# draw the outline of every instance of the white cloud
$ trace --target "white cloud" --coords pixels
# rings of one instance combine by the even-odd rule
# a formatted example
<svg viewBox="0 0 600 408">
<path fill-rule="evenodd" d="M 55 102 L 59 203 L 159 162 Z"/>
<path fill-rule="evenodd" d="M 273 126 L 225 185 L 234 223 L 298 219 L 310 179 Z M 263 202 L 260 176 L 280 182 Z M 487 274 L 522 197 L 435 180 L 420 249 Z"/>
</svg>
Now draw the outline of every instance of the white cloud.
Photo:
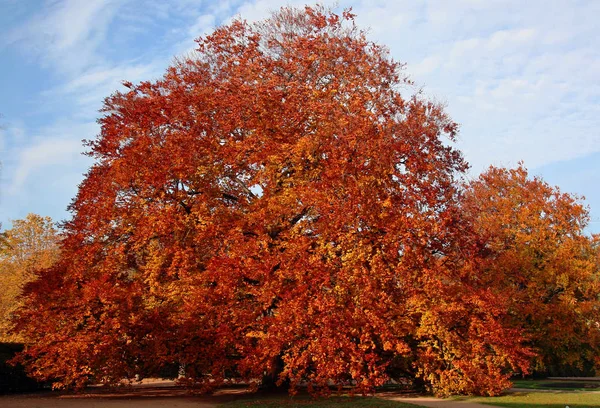
<svg viewBox="0 0 600 408">
<path fill-rule="evenodd" d="M 43 63 L 57 69 L 63 73 L 76 73 L 97 61 L 96 50 L 106 37 L 108 26 L 114 17 L 123 0 L 65 0 L 47 3 L 40 12 L 31 18 L 24 24 L 10 31 L 5 40 L 5 44 L 15 44 L 35 57 L 40 58 Z"/>
<path fill-rule="evenodd" d="M 27 142 L 17 144 L 12 140 L 12 147 L 7 153 L 12 157 L 7 157 L 5 170 L 7 174 L 5 175 L 7 184 L 3 190 L 10 195 L 18 195 L 25 188 L 32 178 L 43 179 L 58 177 L 70 171 L 80 176 L 83 170 L 78 167 L 90 161 L 81 154 L 84 150 L 81 140 L 93 138 L 97 132 L 98 126 L 94 123 L 66 123 L 59 125 L 55 125 L 42 130 L 36 135 L 29 135 Z M 13 136 L 25 131 L 22 129 L 11 130 L 10 132 Z"/>
<path fill-rule="evenodd" d="M 411 65 L 410 71 L 412 75 L 417 75 L 424 76 L 430 74 L 439 68 L 440 68 L 442 60 L 439 56 L 432 55 L 434 56 L 429 56 L 425 58 L 421 61 L 416 64 Z"/>
<path fill-rule="evenodd" d="M 210 31 L 216 27 L 216 16 L 213 14 L 202 14 L 197 18 L 195 23 L 188 29 L 189 36 L 195 38 L 206 34 Z"/>
<path fill-rule="evenodd" d="M 98 111 L 101 107 L 103 99 L 117 90 L 123 90 L 122 81 L 129 81 L 135 83 L 148 80 L 156 80 L 162 76 L 167 63 L 158 59 L 147 63 L 124 63 L 110 67 L 91 69 L 58 86 L 43 92 L 42 96 L 49 102 L 59 99 L 69 98 L 73 100 L 77 108 L 72 114 L 73 118 L 78 120 L 92 120 L 98 117 Z"/>
<path fill-rule="evenodd" d="M 501 30 L 494 32 L 489 39 L 487 46 L 488 49 L 493 50 L 501 49 L 507 46 L 516 45 L 518 46 L 529 43 L 535 39 L 536 30 L 529 28 L 522 28 L 524 29 Z"/>
<path fill-rule="evenodd" d="M 355 7 L 360 26 L 369 25 L 377 27 L 372 33 L 375 39 L 389 46 L 395 59 L 408 63 L 407 71 L 425 93 L 435 98 L 447 101 L 449 113 L 461 124 L 460 146 L 476 172 L 491 164 L 513 164 L 522 159 L 532 168 L 560 160 L 567 160 L 600 151 L 600 118 L 596 104 L 600 99 L 600 36 L 595 16 L 600 10 L 600 3 L 593 1 L 539 1 L 523 2 L 514 0 L 496 1 L 457 1 L 433 0 L 421 2 L 397 2 L 374 12 L 364 0 Z M 403 14 L 413 16 L 405 25 L 396 23 Z"/>
<path fill-rule="evenodd" d="M 80 147 L 73 140 L 63 139 L 47 140 L 35 145 L 26 148 L 20 152 L 19 160 L 19 164 L 15 171 L 11 186 L 9 192 L 13 194 L 20 190 L 29 177 L 34 173 L 49 166 L 63 163 L 71 159 L 74 153 L 79 153 Z"/>
</svg>

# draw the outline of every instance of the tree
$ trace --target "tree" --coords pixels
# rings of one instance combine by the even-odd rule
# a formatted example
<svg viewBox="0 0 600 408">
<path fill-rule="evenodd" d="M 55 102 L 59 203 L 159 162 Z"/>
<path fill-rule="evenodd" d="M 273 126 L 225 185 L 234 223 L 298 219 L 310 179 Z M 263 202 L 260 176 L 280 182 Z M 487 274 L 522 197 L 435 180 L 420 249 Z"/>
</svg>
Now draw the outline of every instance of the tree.
<svg viewBox="0 0 600 408">
<path fill-rule="evenodd" d="M 348 11 L 339 16 L 320 7 L 301 9 L 285 8 L 263 22 L 252 24 L 237 20 L 198 40 L 197 54 L 170 67 L 161 80 L 132 85 L 106 99 L 99 138 L 88 143 L 95 161 L 73 202 L 58 263 L 27 287 L 27 304 L 19 313 L 18 327 L 31 342 L 20 359 L 37 378 L 54 380 L 56 386 L 82 386 L 92 381 L 109 383 L 158 370 L 162 364 L 184 363 L 187 383 L 210 389 L 229 379 L 244 379 L 256 385 L 267 372 L 278 384 L 307 382 L 312 392 L 327 392 L 331 383 L 367 392 L 391 378 L 418 378 L 437 393 L 497 393 L 509 384 L 510 369 L 526 370 L 528 353 L 516 329 L 502 327 L 505 298 L 479 286 L 464 270 L 464 254 L 473 247 L 462 238 L 457 183 L 467 165 L 450 144 L 458 129 L 438 105 L 410 92 L 413 88 L 384 48 L 367 40 Z"/>
<path fill-rule="evenodd" d="M 586 235 L 585 228 L 589 220 L 588 210 L 578 198 L 562 192 L 536 177 L 531 178 L 522 164 L 515 169 L 490 168 L 468 186 L 462 203 L 466 219 L 470 220 L 481 249 L 476 270 L 482 285 L 492 287 L 510 296 L 510 320 L 507 325 L 522 328 L 535 355 L 533 367 L 538 371 L 558 374 L 600 366 L 600 275 L 598 271 L 598 238 Z"/>
<path fill-rule="evenodd" d="M 12 228 L 3 232 L 0 237 L 0 280 L 2 288 L 0 292 L 0 341 L 23 341 L 19 336 L 10 335 L 9 331 L 11 327 L 10 318 L 21 303 L 20 297 L 22 288 L 25 284 L 35 279 L 37 270 L 50 267 L 58 256 L 58 234 L 50 217 L 44 217 L 34 214 L 28 214 L 25 219 L 13 221 Z"/>
</svg>

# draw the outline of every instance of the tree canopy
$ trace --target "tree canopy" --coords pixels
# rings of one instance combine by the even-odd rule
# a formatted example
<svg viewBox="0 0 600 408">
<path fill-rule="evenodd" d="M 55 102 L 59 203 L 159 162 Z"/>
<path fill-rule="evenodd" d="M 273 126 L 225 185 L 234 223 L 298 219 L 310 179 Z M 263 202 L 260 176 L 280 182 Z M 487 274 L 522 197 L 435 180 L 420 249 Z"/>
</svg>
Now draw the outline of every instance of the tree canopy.
<svg viewBox="0 0 600 408">
<path fill-rule="evenodd" d="M 522 164 L 514 169 L 490 168 L 470 184 L 462 201 L 466 219 L 471 221 L 476 236 L 482 246 L 477 274 L 484 285 L 498 288 L 510 296 L 511 325 L 522 328 L 536 354 L 533 369 L 558 374 L 561 370 L 576 373 L 597 363 L 600 346 L 600 275 L 598 271 L 598 237 L 590 238 L 584 230 L 590 220 L 588 210 L 577 197 L 563 193 L 537 177 L 531 178 Z"/>
<path fill-rule="evenodd" d="M 238 19 L 198 41 L 197 53 L 172 65 L 159 81 L 125 85 L 129 91 L 117 92 L 105 100 L 99 136 L 88 143 L 94 162 L 71 206 L 73 218 L 65 223 L 59 261 L 26 287 L 26 303 L 16 319 L 18 330 L 31 340 L 20 359 L 37 378 L 52 379 L 57 387 L 82 386 L 91 382 L 114 383 L 141 373 L 149 375 L 174 362 L 185 367 L 184 383 L 208 390 L 231 380 L 245 380 L 255 385 L 272 380 L 295 387 L 306 383 L 313 392 L 328 392 L 331 385 L 367 392 L 391 379 L 418 380 L 438 394 L 463 393 L 496 394 L 508 386 L 512 372 L 526 372 L 539 344 L 531 341 L 537 325 L 514 318 L 546 278 L 533 275 L 526 291 L 505 291 L 505 286 L 518 285 L 517 271 L 493 263 L 502 256 L 496 245 L 513 230 L 501 227 L 490 229 L 474 209 L 480 196 L 486 204 L 487 179 L 466 189 L 460 184 L 467 165 L 452 144 L 459 128 L 438 105 L 414 90 L 399 64 L 355 26 L 351 12 L 339 15 L 320 7 L 305 9 L 284 8 L 263 22 L 250 24 Z M 499 283 L 494 274 L 502 272 L 515 279 Z M 578 295 L 567 300 L 562 293 L 553 302 L 579 301 Z M 534 261 L 531 256 L 521 261 L 528 269 Z M 584 269 L 592 282 L 592 264 Z M 548 305 L 549 315 L 559 309 Z M 542 296 L 552 296 L 550 286 Z"/>
<path fill-rule="evenodd" d="M 50 267 L 58 257 L 58 233 L 50 217 L 44 217 L 34 214 L 29 214 L 25 219 L 12 221 L 12 228 L 2 232 L 0 236 L 0 282 L 2 290 L 0 292 L 0 341 L 14 341 L 23 340 L 19 336 L 9 333 L 11 326 L 10 318 L 22 303 L 20 297 L 23 286 L 36 278 L 36 274 L 38 270 Z"/>
</svg>

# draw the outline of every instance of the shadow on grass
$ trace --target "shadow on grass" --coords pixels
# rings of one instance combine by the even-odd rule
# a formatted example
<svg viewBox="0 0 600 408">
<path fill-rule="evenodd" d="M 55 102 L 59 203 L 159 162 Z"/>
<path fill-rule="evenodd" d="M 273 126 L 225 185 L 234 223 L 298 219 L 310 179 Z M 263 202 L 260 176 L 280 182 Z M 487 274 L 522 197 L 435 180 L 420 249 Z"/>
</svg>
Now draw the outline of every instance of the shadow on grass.
<svg viewBox="0 0 600 408">
<path fill-rule="evenodd" d="M 73 406 L 85 406 L 92 403 L 94 407 L 102 407 L 105 402 L 109 406 L 123 402 L 131 403 L 131 406 L 144 406 L 145 402 L 156 402 L 161 401 L 165 407 L 180 401 L 193 401 L 215 406 L 242 398 L 249 398 L 248 387 L 233 387 L 222 389 L 211 395 L 196 393 L 192 390 L 178 386 L 142 386 L 135 386 L 111 387 L 92 387 L 77 391 L 53 391 L 47 390 L 39 392 L 13 395 L 12 400 L 19 401 L 28 406 L 46 406 L 37 401 L 54 401 L 52 407 Z M 0 399 L 0 407 L 3 407 L 3 401 Z"/>
</svg>

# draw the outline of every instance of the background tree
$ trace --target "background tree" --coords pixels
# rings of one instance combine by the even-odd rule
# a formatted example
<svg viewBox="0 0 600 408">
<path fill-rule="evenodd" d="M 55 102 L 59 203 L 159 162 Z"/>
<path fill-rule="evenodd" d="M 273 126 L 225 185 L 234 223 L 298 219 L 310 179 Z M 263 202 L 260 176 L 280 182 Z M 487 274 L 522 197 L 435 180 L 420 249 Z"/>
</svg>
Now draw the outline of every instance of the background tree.
<svg viewBox="0 0 600 408">
<path fill-rule="evenodd" d="M 20 358 L 37 378 L 55 380 L 55 386 L 80 386 L 92 381 L 110 383 L 175 362 L 185 363 L 187 383 L 211 388 L 232 377 L 254 382 L 268 372 L 279 384 L 307 382 L 313 392 L 328 392 L 328 384 L 348 385 L 366 393 L 390 378 L 419 378 L 437 393 L 497 393 L 509 384 L 510 369 L 526 370 L 527 354 L 517 330 L 503 327 L 505 297 L 477 284 L 477 278 L 465 273 L 464 255 L 475 248 L 462 235 L 456 183 L 467 166 L 450 144 L 458 129 L 439 106 L 416 93 L 385 49 L 371 42 L 355 26 L 350 11 L 339 16 L 322 8 L 301 9 L 285 8 L 263 22 L 250 24 L 237 20 L 198 40 L 197 55 L 168 69 L 161 81 L 125 85 L 131 90 L 106 98 L 100 136 L 89 144 L 94 162 L 72 205 L 73 219 L 66 224 L 59 262 L 27 287 L 27 304 L 20 310 L 18 327 L 32 342 Z"/>
<path fill-rule="evenodd" d="M 58 234 L 50 217 L 44 217 L 34 214 L 29 214 L 25 219 L 13 221 L 12 228 L 3 232 L 0 236 L 0 282 L 2 290 L 0 290 L 0 342 L 7 342 L 23 341 L 21 337 L 9 333 L 11 326 L 10 319 L 12 315 L 22 302 L 19 297 L 24 285 L 35 279 L 37 270 L 50 267 L 58 257 Z"/>
<path fill-rule="evenodd" d="M 553 374 L 580 374 L 586 369 L 588 373 L 594 364 L 600 368 L 600 280 L 597 238 L 588 236 L 585 231 L 589 218 L 588 210 L 577 197 L 564 193 L 536 177 L 531 178 L 522 164 L 515 169 L 490 168 L 470 184 L 463 200 L 464 215 L 472 224 L 481 248 L 478 260 L 477 273 L 482 285 L 510 295 L 510 325 L 523 328 L 531 346 L 537 355 L 534 359 L 534 369 Z"/>
</svg>

